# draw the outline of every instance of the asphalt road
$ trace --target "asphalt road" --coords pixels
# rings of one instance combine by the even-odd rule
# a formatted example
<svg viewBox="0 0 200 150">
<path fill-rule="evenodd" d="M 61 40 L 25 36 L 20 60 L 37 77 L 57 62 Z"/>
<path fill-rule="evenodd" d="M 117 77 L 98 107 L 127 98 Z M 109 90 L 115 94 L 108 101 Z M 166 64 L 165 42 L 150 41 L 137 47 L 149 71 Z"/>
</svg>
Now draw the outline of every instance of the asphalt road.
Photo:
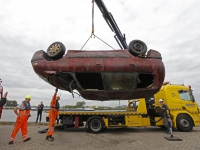
<svg viewBox="0 0 200 150">
<path fill-rule="evenodd" d="M 28 128 L 29 132 L 29 136 L 33 139 L 27 142 L 23 142 L 21 136 L 21 132 L 20 130 L 13 145 L 9 145 L 8 143 L 11 133 L 13 129 L 13 125 L 0 125 L 0 150 L 46 150 L 44 149 L 53 150 L 64 150 L 62 149 L 71 150 L 131 150 L 191 150 L 200 150 L 200 127 L 195 127 L 192 132 L 181 132 L 175 131 L 173 132 L 174 136 L 178 137 L 182 139 L 182 141 L 169 141 L 164 138 L 166 136 L 170 136 L 165 133 L 165 130 L 157 127 L 137 128 L 120 128 L 108 129 L 102 133 L 98 134 L 87 133 L 84 128 L 74 129 L 72 128 L 66 129 L 63 131 L 55 131 L 54 135 L 55 139 L 53 142 L 45 140 L 46 134 L 39 134 L 38 131 L 46 128 L 46 125 L 42 125 L 31 123 Z"/>
</svg>

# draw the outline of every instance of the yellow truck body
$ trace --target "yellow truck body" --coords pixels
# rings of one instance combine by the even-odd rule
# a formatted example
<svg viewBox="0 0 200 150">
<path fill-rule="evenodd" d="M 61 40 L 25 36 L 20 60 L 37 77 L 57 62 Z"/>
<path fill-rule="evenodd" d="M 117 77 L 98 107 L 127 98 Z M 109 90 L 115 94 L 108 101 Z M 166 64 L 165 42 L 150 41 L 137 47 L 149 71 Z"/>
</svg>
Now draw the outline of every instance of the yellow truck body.
<svg viewBox="0 0 200 150">
<path fill-rule="evenodd" d="M 86 122 L 86 127 L 89 131 L 93 133 L 97 133 L 102 132 L 104 128 L 119 127 L 133 127 L 160 126 L 164 126 L 163 111 L 159 102 L 159 99 L 163 99 L 165 104 L 169 107 L 168 115 L 172 117 L 173 124 L 173 128 L 181 131 L 188 132 L 192 130 L 194 126 L 200 125 L 200 111 L 197 104 L 194 99 L 191 88 L 187 87 L 183 85 L 174 85 L 169 83 L 163 85 L 160 91 L 148 98 L 143 98 L 134 100 L 130 100 L 126 109 L 126 111 L 92 111 L 84 112 L 80 111 L 60 112 L 60 119 L 63 126 L 70 127 L 74 127 L 79 128 L 77 127 L 83 126 L 83 122 Z M 154 98 L 154 103 L 149 102 L 150 98 Z"/>
</svg>

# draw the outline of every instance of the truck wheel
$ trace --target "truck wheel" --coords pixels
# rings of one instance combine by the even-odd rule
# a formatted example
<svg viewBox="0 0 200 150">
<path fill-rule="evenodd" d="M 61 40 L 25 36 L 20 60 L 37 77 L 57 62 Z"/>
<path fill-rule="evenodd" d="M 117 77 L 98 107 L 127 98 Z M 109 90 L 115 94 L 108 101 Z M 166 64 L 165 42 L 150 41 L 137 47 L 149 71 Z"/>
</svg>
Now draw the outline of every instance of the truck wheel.
<svg viewBox="0 0 200 150">
<path fill-rule="evenodd" d="M 147 50 L 147 46 L 146 45 L 143 41 L 138 40 L 134 40 L 130 42 L 128 48 L 129 51 L 132 55 L 137 56 L 141 54 L 145 54 Z"/>
<path fill-rule="evenodd" d="M 178 130 L 184 132 L 190 132 L 193 128 L 193 123 L 190 117 L 186 115 L 182 114 L 180 116 L 179 114 L 176 120 Z"/>
<path fill-rule="evenodd" d="M 95 116 L 90 118 L 89 117 L 88 124 L 88 128 L 90 132 L 94 133 L 98 133 L 102 132 L 104 126 L 104 122 L 101 117 Z"/>
<path fill-rule="evenodd" d="M 62 57 L 64 54 L 66 50 L 64 45 L 60 42 L 55 42 L 53 43 L 49 46 L 47 50 L 47 54 L 50 58 L 54 60 L 58 60 L 58 59 L 62 58 Z"/>
</svg>

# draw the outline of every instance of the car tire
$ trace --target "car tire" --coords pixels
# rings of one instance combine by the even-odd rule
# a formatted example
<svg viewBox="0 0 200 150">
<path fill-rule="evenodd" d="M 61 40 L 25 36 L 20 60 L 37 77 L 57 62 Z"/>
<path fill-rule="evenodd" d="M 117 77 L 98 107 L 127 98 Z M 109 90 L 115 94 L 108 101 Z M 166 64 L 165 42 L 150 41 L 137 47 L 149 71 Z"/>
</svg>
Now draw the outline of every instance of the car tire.
<svg viewBox="0 0 200 150">
<path fill-rule="evenodd" d="M 193 128 L 193 123 L 192 119 L 187 115 L 182 114 L 178 115 L 178 116 L 176 120 L 178 130 L 184 132 L 190 132 Z"/>
<path fill-rule="evenodd" d="M 144 54 L 147 52 L 147 47 L 145 43 L 143 41 L 139 40 L 134 40 L 130 42 L 128 48 L 129 51 L 132 55 L 137 56 L 141 54 L 143 55 Z"/>
<path fill-rule="evenodd" d="M 47 52 L 48 57 L 54 60 L 58 60 L 58 59 L 62 58 L 62 57 L 64 54 L 66 50 L 66 49 L 63 43 L 59 42 L 55 42 L 53 43 L 48 47 Z"/>
<path fill-rule="evenodd" d="M 103 131 L 104 127 L 104 122 L 102 118 L 97 116 L 92 116 L 94 117 L 89 118 L 87 123 L 89 131 L 93 133 L 99 133 Z"/>
</svg>

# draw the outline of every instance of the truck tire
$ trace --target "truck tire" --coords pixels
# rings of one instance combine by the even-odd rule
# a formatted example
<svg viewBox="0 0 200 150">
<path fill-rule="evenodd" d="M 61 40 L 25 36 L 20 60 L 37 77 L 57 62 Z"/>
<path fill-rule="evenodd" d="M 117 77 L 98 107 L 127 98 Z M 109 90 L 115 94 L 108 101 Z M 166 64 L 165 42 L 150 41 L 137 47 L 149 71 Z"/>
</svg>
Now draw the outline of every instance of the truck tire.
<svg viewBox="0 0 200 150">
<path fill-rule="evenodd" d="M 58 59 L 62 58 L 62 57 L 64 54 L 66 50 L 64 44 L 60 42 L 55 42 L 53 43 L 48 47 L 47 52 L 48 57 L 54 60 L 58 60 Z"/>
<path fill-rule="evenodd" d="M 147 50 L 147 46 L 146 45 L 143 41 L 139 40 L 132 40 L 129 44 L 128 49 L 131 54 L 135 56 L 137 56 L 141 54 L 145 54 Z"/>
<path fill-rule="evenodd" d="M 188 132 L 192 131 L 193 127 L 193 123 L 192 119 L 188 116 L 183 114 L 182 114 L 178 115 L 178 116 L 176 120 L 178 130 L 184 132 Z"/>
<path fill-rule="evenodd" d="M 94 117 L 90 117 L 87 122 L 88 128 L 90 132 L 95 133 L 99 133 L 103 131 L 104 126 L 104 122 L 102 118 L 98 116 L 92 116 Z"/>
</svg>

